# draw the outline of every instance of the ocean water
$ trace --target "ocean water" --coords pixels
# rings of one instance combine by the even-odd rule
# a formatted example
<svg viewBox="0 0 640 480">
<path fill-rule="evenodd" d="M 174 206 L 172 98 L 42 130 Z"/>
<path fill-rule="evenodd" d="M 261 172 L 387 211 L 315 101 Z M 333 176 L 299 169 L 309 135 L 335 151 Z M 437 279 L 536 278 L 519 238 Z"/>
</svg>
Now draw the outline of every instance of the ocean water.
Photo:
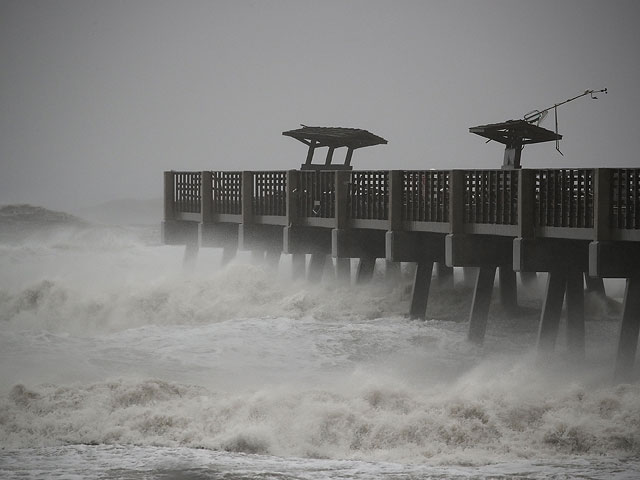
<svg viewBox="0 0 640 480">
<path fill-rule="evenodd" d="M 408 274 L 390 285 L 378 274 L 370 285 L 348 287 L 327 280 L 317 286 L 289 279 L 290 259 L 283 255 L 278 269 L 252 264 L 246 252 L 223 268 L 219 249 L 201 250 L 194 270 L 183 268 L 183 248 L 160 245 L 158 227 L 97 225 L 39 209 L 23 207 L 0 211 L 0 478 L 147 479 L 415 479 L 556 478 L 631 479 L 640 478 L 640 386 L 637 362 L 634 382 L 615 385 L 611 379 L 618 331 L 620 284 L 607 284 L 611 303 L 588 297 L 587 359 L 577 366 L 567 357 L 561 333 L 556 354 L 540 362 L 534 350 L 540 304 L 539 291 L 521 292 L 522 313 L 514 318 L 492 303 L 486 342 L 481 348 L 464 341 L 471 292 L 458 284 L 454 290 L 432 288 L 427 322 L 407 320 L 410 283 Z"/>
</svg>

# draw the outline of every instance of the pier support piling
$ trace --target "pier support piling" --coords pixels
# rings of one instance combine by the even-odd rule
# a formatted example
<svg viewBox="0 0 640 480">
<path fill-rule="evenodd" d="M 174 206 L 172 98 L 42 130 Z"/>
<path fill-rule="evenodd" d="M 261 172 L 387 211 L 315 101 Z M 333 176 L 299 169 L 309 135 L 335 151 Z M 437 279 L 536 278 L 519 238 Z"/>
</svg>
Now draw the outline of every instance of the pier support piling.
<svg viewBox="0 0 640 480">
<path fill-rule="evenodd" d="M 520 280 L 523 286 L 525 286 L 529 288 L 537 286 L 537 272 L 521 271 L 520 274 Z"/>
<path fill-rule="evenodd" d="M 410 311 L 410 318 L 424 320 L 426 317 L 426 312 L 433 269 L 433 261 L 423 261 L 416 264 L 411 300 Z"/>
<path fill-rule="evenodd" d="M 463 285 L 470 288 L 474 287 L 478 273 L 477 267 L 470 267 L 466 266 L 462 267 L 463 271 Z"/>
<path fill-rule="evenodd" d="M 454 284 L 454 271 L 453 267 L 447 265 L 443 262 L 437 262 L 436 264 L 437 284 L 439 288 L 444 289 L 449 289 L 453 288 Z"/>
<path fill-rule="evenodd" d="M 539 327 L 538 339 L 537 346 L 539 358 L 554 351 L 559 328 L 560 317 L 562 308 L 566 284 L 566 271 L 550 271 L 548 275 L 544 300 Z"/>
<path fill-rule="evenodd" d="M 183 261 L 183 268 L 186 270 L 191 270 L 195 269 L 196 264 L 199 251 L 199 244 L 197 239 L 189 239 L 186 243 L 184 252 Z"/>
<path fill-rule="evenodd" d="M 637 274 L 626 279 L 626 285 L 622 318 L 615 369 L 615 373 L 614 377 L 616 381 L 621 382 L 631 381 L 633 372 L 640 330 L 640 274 Z"/>
<path fill-rule="evenodd" d="M 494 284 L 496 268 L 495 266 L 485 266 L 479 267 L 473 297 L 469 320 L 468 340 L 475 343 L 480 344 L 483 342 L 486 330 L 488 313 Z"/>
<path fill-rule="evenodd" d="M 336 277 L 338 281 L 344 284 L 350 284 L 351 280 L 351 258 L 335 258 L 336 266 Z"/>
<path fill-rule="evenodd" d="M 584 275 L 584 279 L 586 287 L 586 291 L 596 293 L 598 297 L 604 298 L 606 297 L 606 293 L 603 280 L 602 278 L 592 277 L 585 272 Z"/>
<path fill-rule="evenodd" d="M 401 262 L 396 262 L 385 260 L 385 278 L 388 283 L 396 284 L 400 281 L 401 277 Z"/>
<path fill-rule="evenodd" d="M 376 258 L 370 257 L 361 257 L 359 260 L 356 276 L 356 284 L 362 284 L 370 282 L 373 276 L 375 268 Z"/>
<path fill-rule="evenodd" d="M 585 328 L 584 303 L 583 272 L 572 270 L 567 273 L 566 284 L 567 324 L 567 345 L 569 354 L 572 360 L 577 361 L 585 359 Z"/>
</svg>

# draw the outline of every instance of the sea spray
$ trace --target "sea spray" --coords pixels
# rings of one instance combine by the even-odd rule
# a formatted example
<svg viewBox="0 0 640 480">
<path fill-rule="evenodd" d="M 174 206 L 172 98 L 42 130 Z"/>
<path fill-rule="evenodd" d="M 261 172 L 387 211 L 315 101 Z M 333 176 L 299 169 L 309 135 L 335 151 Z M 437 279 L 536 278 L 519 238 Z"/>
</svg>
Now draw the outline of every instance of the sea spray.
<svg viewBox="0 0 640 480">
<path fill-rule="evenodd" d="M 0 243 L 0 440 L 4 449 L 0 468 L 14 458 L 40 463 L 37 451 L 60 459 L 115 456 L 126 463 L 121 445 L 138 445 L 140 458 L 193 458 L 193 448 L 230 453 L 219 460 L 254 470 L 267 461 L 315 479 L 308 469 L 341 469 L 335 462 L 353 459 L 377 462 L 361 470 L 399 472 L 412 464 L 448 466 L 434 478 L 449 478 L 466 465 L 477 465 L 459 478 L 487 475 L 525 476 L 531 471 L 598 478 L 598 472 L 633 471 L 639 456 L 640 391 L 637 383 L 614 386 L 610 377 L 617 338 L 617 303 L 590 298 L 586 359 L 577 365 L 570 362 L 561 330 L 555 354 L 540 364 L 536 359 L 535 344 L 541 297 L 536 292 L 520 296 L 522 309 L 515 318 L 493 300 L 484 346 L 466 343 L 469 289 L 440 289 L 434 284 L 425 322 L 406 319 L 410 292 L 410 278 L 389 286 L 377 275 L 369 286 L 339 286 L 327 281 L 317 285 L 290 281 L 286 257 L 277 271 L 253 264 L 243 252 L 231 264 L 220 268 L 220 251 L 203 249 L 193 272 L 182 270 L 182 247 L 163 247 L 137 228 L 61 225 L 34 234 L 30 229 L 24 243 Z M 402 462 L 404 467 L 388 467 L 383 461 Z M 513 467 L 487 467 L 496 461 Z"/>
</svg>

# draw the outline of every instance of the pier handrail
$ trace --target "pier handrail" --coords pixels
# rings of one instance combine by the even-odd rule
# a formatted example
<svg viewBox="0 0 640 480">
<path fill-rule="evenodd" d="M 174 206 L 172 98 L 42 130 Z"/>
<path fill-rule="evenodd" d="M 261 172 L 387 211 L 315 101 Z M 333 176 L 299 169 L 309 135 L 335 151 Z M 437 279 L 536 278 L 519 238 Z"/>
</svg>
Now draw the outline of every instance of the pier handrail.
<svg viewBox="0 0 640 480">
<path fill-rule="evenodd" d="M 242 223 L 251 220 L 261 223 L 283 225 L 296 224 L 334 228 L 339 224 L 347 228 L 392 229 L 483 234 L 587 239 L 640 241 L 640 168 L 605 168 L 565 169 L 481 170 L 386 170 L 341 172 L 333 171 L 213 171 L 197 172 L 177 171 L 165 172 L 165 220 Z M 452 190 L 452 171 L 462 184 Z M 346 202 L 337 208 L 341 194 Z M 451 211 L 454 199 L 459 213 Z"/>
</svg>

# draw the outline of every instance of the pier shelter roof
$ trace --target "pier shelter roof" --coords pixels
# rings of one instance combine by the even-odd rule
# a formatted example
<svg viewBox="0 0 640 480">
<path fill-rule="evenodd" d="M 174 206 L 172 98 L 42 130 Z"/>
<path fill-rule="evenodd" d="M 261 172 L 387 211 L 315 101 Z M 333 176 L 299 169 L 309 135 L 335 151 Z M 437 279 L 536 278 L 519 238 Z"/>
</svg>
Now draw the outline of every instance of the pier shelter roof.
<svg viewBox="0 0 640 480">
<path fill-rule="evenodd" d="M 283 132 L 283 135 L 294 138 L 308 145 L 314 142 L 316 147 L 321 147 L 326 146 L 335 148 L 346 147 L 354 149 L 381 144 L 388 144 L 387 140 L 362 129 L 338 127 L 314 127 L 304 126 L 301 128 Z"/>
<path fill-rule="evenodd" d="M 302 125 L 302 128 L 283 132 L 282 134 L 296 139 L 303 143 L 309 147 L 306 161 L 300 168 L 310 170 L 349 170 L 352 168 L 350 164 L 354 150 L 360 148 L 389 143 L 385 139 L 373 134 L 366 130 L 354 128 L 334 127 L 313 127 Z M 322 147 L 328 147 L 328 152 L 324 164 L 313 164 L 312 161 L 315 149 Z M 334 149 L 346 147 L 347 151 L 344 164 L 332 164 L 333 155 Z"/>
<path fill-rule="evenodd" d="M 563 136 L 525 120 L 509 120 L 505 122 L 483 125 L 469 128 L 469 132 L 489 139 L 505 145 L 505 150 L 502 168 L 505 169 L 521 168 L 521 152 L 525 145 L 553 141 L 558 142 Z"/>
<path fill-rule="evenodd" d="M 524 120 L 510 120 L 505 122 L 477 126 L 469 128 L 470 132 L 506 145 L 512 144 L 515 138 L 521 139 L 521 145 L 532 144 L 563 139 L 561 135 Z"/>
</svg>

